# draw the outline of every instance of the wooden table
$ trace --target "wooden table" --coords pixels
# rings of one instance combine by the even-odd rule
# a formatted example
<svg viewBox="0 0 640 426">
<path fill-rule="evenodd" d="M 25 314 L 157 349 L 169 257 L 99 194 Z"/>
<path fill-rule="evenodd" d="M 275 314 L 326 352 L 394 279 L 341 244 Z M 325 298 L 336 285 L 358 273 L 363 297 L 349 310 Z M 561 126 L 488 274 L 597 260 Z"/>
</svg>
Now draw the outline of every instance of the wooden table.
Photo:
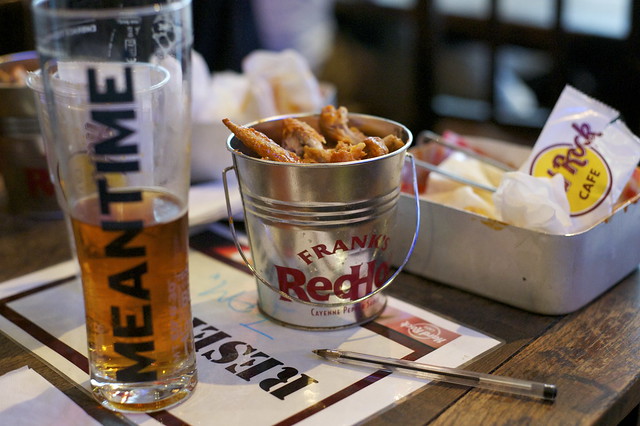
<svg viewBox="0 0 640 426">
<path fill-rule="evenodd" d="M 556 402 L 549 403 L 476 389 L 472 390 L 452 385 L 430 384 L 398 405 L 366 422 L 372 425 L 452 424 L 538 424 L 542 425 L 591 424 L 614 424 L 637 425 L 640 400 L 640 275 L 637 270 L 585 308 L 565 316 L 542 316 L 520 310 L 409 274 L 402 273 L 388 291 L 393 295 L 503 339 L 506 343 L 468 367 L 473 370 L 557 384 L 559 393 Z M 64 221 L 35 221 L 0 213 L 0 282 L 69 259 L 70 253 Z M 0 332 L 0 375 L 27 364 L 34 369 L 104 424 L 128 424 L 123 417 L 99 407 L 86 392 Z"/>
</svg>

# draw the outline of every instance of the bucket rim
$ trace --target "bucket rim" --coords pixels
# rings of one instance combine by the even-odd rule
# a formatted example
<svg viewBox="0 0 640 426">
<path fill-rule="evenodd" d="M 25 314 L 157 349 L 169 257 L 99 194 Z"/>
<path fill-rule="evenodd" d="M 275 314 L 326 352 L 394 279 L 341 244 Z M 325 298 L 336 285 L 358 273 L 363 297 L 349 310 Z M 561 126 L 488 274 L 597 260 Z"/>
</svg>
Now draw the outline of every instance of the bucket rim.
<svg viewBox="0 0 640 426">
<path fill-rule="evenodd" d="M 232 141 L 238 138 L 232 133 L 230 133 L 226 141 L 226 148 L 232 154 L 234 158 L 239 157 L 248 161 L 253 161 L 264 164 L 270 164 L 289 167 L 301 167 L 326 168 L 356 166 L 377 161 L 381 161 L 387 158 L 405 153 L 413 142 L 413 134 L 406 126 L 397 121 L 369 114 L 349 112 L 349 117 L 381 121 L 385 122 L 400 129 L 407 135 L 407 139 L 402 147 L 392 152 L 381 156 L 370 158 L 351 161 L 326 163 L 289 163 L 259 158 L 244 154 L 232 146 Z M 285 118 L 311 118 L 320 116 L 319 112 L 313 113 L 305 113 L 283 114 L 271 116 L 256 120 L 243 125 L 243 127 L 254 127 L 264 123 L 282 120 Z"/>
<path fill-rule="evenodd" d="M 28 72 L 33 71 L 39 67 L 39 56 L 35 50 L 16 52 L 0 55 L 0 68 L 22 67 Z M 29 91 L 25 81 L 24 84 L 20 84 L 5 82 L 0 82 L 0 89 L 3 91 L 11 90 L 16 91 Z"/>
</svg>

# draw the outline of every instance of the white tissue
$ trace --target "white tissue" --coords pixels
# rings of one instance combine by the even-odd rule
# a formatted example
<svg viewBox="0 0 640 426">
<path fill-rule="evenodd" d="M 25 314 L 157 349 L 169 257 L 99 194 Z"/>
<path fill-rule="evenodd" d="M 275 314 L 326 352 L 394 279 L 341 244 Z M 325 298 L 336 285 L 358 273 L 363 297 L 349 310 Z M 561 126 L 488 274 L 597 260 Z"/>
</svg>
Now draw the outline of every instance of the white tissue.
<svg viewBox="0 0 640 426">
<path fill-rule="evenodd" d="M 497 187 L 500 181 L 503 172 L 493 166 L 470 157 L 461 152 L 454 152 L 437 166 L 442 170 L 480 184 L 491 187 Z M 427 193 L 450 191 L 464 185 L 437 173 L 430 173 L 427 185 Z"/>
<path fill-rule="evenodd" d="M 207 64 L 202 55 L 192 49 L 191 59 L 192 57 L 192 96 L 191 100 L 192 112 L 192 121 L 197 122 L 202 121 L 200 117 L 203 117 L 205 112 L 203 109 L 207 104 L 207 99 L 209 95 L 209 87 L 211 83 L 211 75 Z"/>
<path fill-rule="evenodd" d="M 258 105 L 260 116 L 265 117 L 288 113 L 314 112 L 321 109 L 323 100 L 321 94 L 319 83 L 313 74 L 306 60 L 294 50 L 289 49 L 281 52 L 275 52 L 259 50 L 248 55 L 243 61 L 243 71 L 250 81 L 253 94 Z"/>
<path fill-rule="evenodd" d="M 493 203 L 480 196 L 470 186 L 462 185 L 450 190 L 433 193 L 427 193 L 422 197 L 428 200 L 439 204 L 443 204 L 457 209 L 464 210 L 485 216 L 491 218 L 496 218 L 497 214 Z"/>
<path fill-rule="evenodd" d="M 209 75 L 203 70 L 204 61 L 198 53 L 194 51 L 193 93 L 193 121 L 197 123 L 219 123 L 223 117 L 242 124 L 277 115 L 319 111 L 326 101 L 322 93 L 319 82 L 313 74 L 306 60 L 298 53 L 292 50 L 277 52 L 258 50 L 251 53 L 244 58 L 241 73 L 230 71 L 219 72 Z"/>
<path fill-rule="evenodd" d="M 564 181 L 561 175 L 557 175 L 552 178 L 538 178 L 522 172 L 509 172 L 504 174 L 502 181 L 493 197 L 494 203 L 500 219 L 505 222 L 513 225 L 554 234 L 564 234 L 571 229 L 572 223 L 569 213 L 569 204 L 564 189 Z"/>
<path fill-rule="evenodd" d="M 235 123 L 243 125 L 276 115 L 292 114 L 303 112 L 319 112 L 323 106 L 331 102 L 333 93 L 322 91 L 319 82 L 312 73 L 305 59 L 293 50 L 275 52 L 258 50 L 251 53 L 244 60 L 242 73 L 231 71 L 224 71 L 210 74 L 201 55 L 193 51 L 192 141 L 191 162 L 191 173 L 192 183 L 220 179 L 223 169 L 232 164 L 230 152 L 225 148 L 230 132 L 222 122 L 222 118 L 228 118 Z"/>
<path fill-rule="evenodd" d="M 470 187 L 437 173 L 430 173 L 427 181 L 426 190 L 423 198 L 452 207 L 473 212 L 484 215 L 490 218 L 496 218 L 497 215 L 491 199 L 491 193 L 487 191 Z M 488 187 L 497 187 L 504 172 L 491 165 L 469 157 L 461 152 L 452 152 L 438 167 L 442 170 Z"/>
<path fill-rule="evenodd" d="M 203 101 L 200 105 L 194 105 L 194 111 L 193 116 L 194 122 L 201 123 L 214 123 L 222 125 L 221 122 L 222 118 L 229 118 L 232 120 L 243 124 L 247 122 L 256 120 L 256 111 L 250 99 L 250 84 L 247 78 L 241 74 L 230 71 L 216 73 L 204 88 L 195 90 L 200 90 L 206 94 Z"/>
</svg>

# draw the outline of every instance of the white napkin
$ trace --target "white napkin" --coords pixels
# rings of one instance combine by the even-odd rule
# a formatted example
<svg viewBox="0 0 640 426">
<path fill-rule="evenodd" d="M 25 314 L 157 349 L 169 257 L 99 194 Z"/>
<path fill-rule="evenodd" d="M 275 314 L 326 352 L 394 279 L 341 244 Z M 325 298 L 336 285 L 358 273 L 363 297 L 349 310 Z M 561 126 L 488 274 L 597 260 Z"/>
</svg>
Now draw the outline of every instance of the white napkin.
<svg viewBox="0 0 640 426">
<path fill-rule="evenodd" d="M 530 229 L 557 234 L 564 234 L 571 226 L 572 222 L 569 212 L 569 203 L 564 190 L 564 178 L 559 174 L 551 178 L 538 178 L 522 172 L 509 172 L 504 174 L 502 181 L 493 197 L 496 209 L 501 220 L 510 224 Z"/>
<path fill-rule="evenodd" d="M 259 109 L 260 117 L 266 117 L 283 114 L 319 111 L 324 105 L 319 83 L 313 74 L 306 60 L 296 51 L 289 49 L 281 52 L 256 51 L 248 55 L 243 62 L 243 71 L 250 81 L 254 97 Z"/>
<path fill-rule="evenodd" d="M 474 188 L 448 178 L 438 173 L 430 173 L 423 198 L 459 209 L 470 211 L 495 219 L 497 216 L 490 193 L 486 191 Z M 442 170 L 489 187 L 498 187 L 504 172 L 491 165 L 469 157 L 461 152 L 454 152 L 437 166 Z"/>
<path fill-rule="evenodd" d="M 460 210 L 464 210 L 485 216 L 491 218 L 496 218 L 497 214 L 493 203 L 478 195 L 471 186 L 461 185 L 451 190 L 424 194 L 423 198 L 436 203 L 446 205 Z"/>
<path fill-rule="evenodd" d="M 257 50 L 246 56 L 243 60 L 241 73 L 230 71 L 219 72 L 209 75 L 204 71 L 204 62 L 197 52 L 193 53 L 194 71 L 192 75 L 194 91 L 193 102 L 193 120 L 197 123 L 218 122 L 225 117 L 243 124 L 276 115 L 319 111 L 326 101 L 318 81 L 305 58 L 296 51 L 288 49 L 280 52 Z"/>
<path fill-rule="evenodd" d="M 91 417 L 62 392 L 33 370 L 26 366 L 10 372 L 0 377 L 0 424 L 17 426 L 22 425 L 28 426 L 35 425 L 57 425 L 74 426 L 97 425 L 101 424 Z"/>
</svg>

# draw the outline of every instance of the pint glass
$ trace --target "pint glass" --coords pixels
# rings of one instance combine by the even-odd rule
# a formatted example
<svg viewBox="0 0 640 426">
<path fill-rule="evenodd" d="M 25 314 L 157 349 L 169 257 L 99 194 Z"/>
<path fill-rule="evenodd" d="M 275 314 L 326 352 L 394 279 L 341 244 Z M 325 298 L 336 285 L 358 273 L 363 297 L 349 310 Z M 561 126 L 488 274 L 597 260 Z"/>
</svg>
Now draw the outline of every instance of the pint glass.
<svg viewBox="0 0 640 426">
<path fill-rule="evenodd" d="M 34 0 L 33 7 L 47 121 L 43 126 L 50 132 L 49 165 L 52 178 L 58 186 L 62 206 L 71 221 L 84 292 L 91 388 L 96 398 L 104 405 L 114 410 L 134 412 L 159 410 L 174 405 L 190 395 L 197 383 L 189 291 L 187 200 L 189 183 L 190 135 L 190 52 L 192 41 L 190 0 Z"/>
</svg>

